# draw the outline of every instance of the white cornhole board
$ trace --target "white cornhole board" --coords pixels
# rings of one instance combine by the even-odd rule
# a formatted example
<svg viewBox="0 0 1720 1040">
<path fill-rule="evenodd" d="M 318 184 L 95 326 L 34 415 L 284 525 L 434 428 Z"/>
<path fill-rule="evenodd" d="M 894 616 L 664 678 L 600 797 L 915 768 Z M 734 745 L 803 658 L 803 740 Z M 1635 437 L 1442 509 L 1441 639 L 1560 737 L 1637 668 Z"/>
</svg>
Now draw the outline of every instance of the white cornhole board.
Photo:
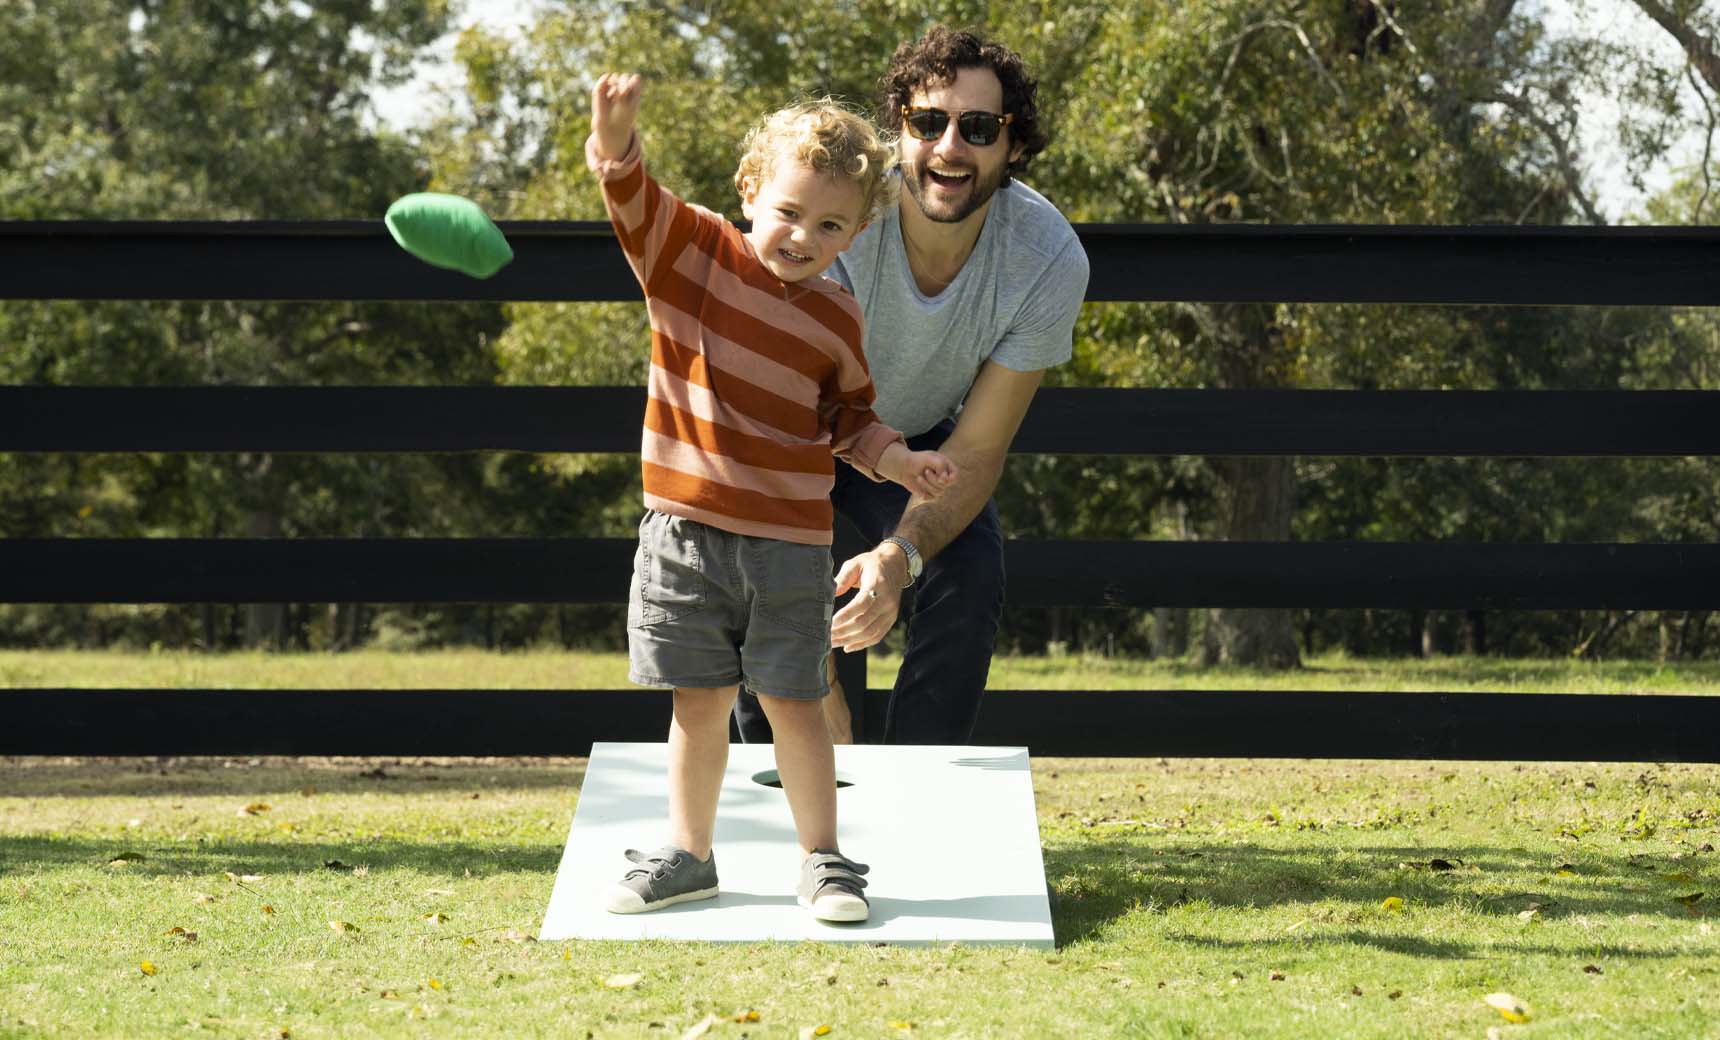
<svg viewBox="0 0 1720 1040">
<path fill-rule="evenodd" d="M 709 941 L 791 941 L 1008 944 L 1051 947 L 1053 936 L 1026 748 L 933 746 L 840 746 L 835 749 L 838 779 L 851 784 L 838 790 L 839 835 L 843 851 L 869 867 L 870 920 L 857 925 L 816 922 L 795 900 L 800 858 L 784 792 L 753 781 L 756 774 L 776 769 L 771 745 L 731 745 L 714 838 L 721 892 L 718 897 L 635 915 L 614 915 L 602 909 L 602 894 L 631 866 L 622 856 L 628 847 L 652 852 L 665 842 L 667 830 L 666 743 L 595 743 L 539 939 L 663 939 Z"/>
</svg>

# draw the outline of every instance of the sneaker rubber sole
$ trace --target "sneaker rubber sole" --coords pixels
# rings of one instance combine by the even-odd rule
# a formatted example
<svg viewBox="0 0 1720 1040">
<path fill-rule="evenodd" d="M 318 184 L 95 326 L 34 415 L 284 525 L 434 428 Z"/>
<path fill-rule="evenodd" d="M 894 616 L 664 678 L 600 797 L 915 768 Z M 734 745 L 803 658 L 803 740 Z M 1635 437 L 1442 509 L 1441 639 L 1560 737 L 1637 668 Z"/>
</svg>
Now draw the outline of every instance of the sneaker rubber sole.
<svg viewBox="0 0 1720 1040">
<path fill-rule="evenodd" d="M 682 903 L 716 897 L 720 893 L 717 887 L 685 892 L 647 903 L 632 889 L 617 885 L 612 888 L 606 896 L 605 907 L 608 912 L 620 914 L 631 914 L 647 912 Z"/>
<path fill-rule="evenodd" d="M 867 920 L 869 915 L 869 906 L 865 900 L 857 896 L 844 893 L 826 895 L 815 901 L 809 901 L 802 897 L 796 897 L 799 905 L 811 911 L 815 918 L 822 921 L 836 923 L 855 923 Z"/>
</svg>

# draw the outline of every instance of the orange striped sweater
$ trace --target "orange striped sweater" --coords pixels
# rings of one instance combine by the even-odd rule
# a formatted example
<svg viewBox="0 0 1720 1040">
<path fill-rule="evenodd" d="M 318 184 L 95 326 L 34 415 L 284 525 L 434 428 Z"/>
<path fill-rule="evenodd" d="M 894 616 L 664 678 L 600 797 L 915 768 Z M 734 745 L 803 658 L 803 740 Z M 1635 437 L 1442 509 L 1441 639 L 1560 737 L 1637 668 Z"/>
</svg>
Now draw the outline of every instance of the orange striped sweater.
<svg viewBox="0 0 1720 1040">
<path fill-rule="evenodd" d="M 856 299 L 836 282 L 824 276 L 786 284 L 764 267 L 740 231 L 719 214 L 677 199 L 645 173 L 637 134 L 623 159 L 605 160 L 596 152 L 595 136 L 587 141 L 587 162 L 601 183 L 606 206 L 625 255 L 644 290 L 653 340 L 641 453 L 646 507 L 738 533 L 809 544 L 831 544 L 833 516 L 828 494 L 834 479 L 833 453 L 876 481 L 875 465 L 887 445 L 903 438 L 873 414 L 874 391 L 862 350 L 862 315 Z"/>
</svg>

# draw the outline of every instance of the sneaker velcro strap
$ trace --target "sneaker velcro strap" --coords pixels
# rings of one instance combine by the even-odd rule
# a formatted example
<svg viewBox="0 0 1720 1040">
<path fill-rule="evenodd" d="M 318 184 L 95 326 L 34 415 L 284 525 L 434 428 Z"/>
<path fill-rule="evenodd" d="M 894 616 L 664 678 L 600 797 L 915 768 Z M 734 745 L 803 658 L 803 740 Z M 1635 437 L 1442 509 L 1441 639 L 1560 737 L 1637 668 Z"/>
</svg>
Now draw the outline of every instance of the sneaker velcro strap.
<svg viewBox="0 0 1720 1040">
<path fill-rule="evenodd" d="M 855 862 L 838 853 L 815 853 L 810 859 L 809 864 L 815 895 L 829 885 L 845 889 L 862 898 L 861 890 L 867 887 L 867 881 L 861 876 L 869 871 L 869 866 Z"/>
<path fill-rule="evenodd" d="M 673 868 L 678 849 L 666 848 L 655 853 L 647 854 L 635 849 L 626 849 L 624 855 L 629 861 L 641 865 L 630 870 L 624 875 L 623 880 L 630 878 L 648 875 L 655 877 L 661 877 Z"/>
</svg>

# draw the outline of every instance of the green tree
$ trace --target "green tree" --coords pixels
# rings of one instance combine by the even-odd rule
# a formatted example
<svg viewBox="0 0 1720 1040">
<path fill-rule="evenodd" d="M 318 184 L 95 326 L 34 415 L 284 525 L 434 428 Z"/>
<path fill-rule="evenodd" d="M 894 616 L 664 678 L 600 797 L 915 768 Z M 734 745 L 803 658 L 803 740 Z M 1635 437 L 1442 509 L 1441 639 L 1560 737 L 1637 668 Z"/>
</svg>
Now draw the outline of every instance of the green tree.
<svg viewBox="0 0 1720 1040">
<path fill-rule="evenodd" d="M 340 2 L 252 5 L 176 0 L 135 3 L 24 0 L 0 9 L 0 219 L 253 219 L 378 218 L 392 198 L 423 186 L 427 173 L 412 143 L 377 128 L 369 100 L 373 88 L 403 80 L 411 57 L 445 31 L 449 14 L 444 0 L 383 4 Z M 501 325 L 495 307 L 359 304 L 277 305 L 191 301 L 162 304 L 25 302 L 0 306 L 0 381 L 55 384 L 188 384 L 483 383 L 494 379 L 494 363 L 481 343 Z M 252 456 L 19 456 L 0 458 L 6 528 L 9 535 L 360 535 L 443 532 L 473 523 L 482 473 L 475 459 Z M 282 641 L 288 615 L 271 604 L 248 612 L 248 642 Z M 204 615 L 204 636 L 219 638 L 212 615 Z"/>
</svg>

